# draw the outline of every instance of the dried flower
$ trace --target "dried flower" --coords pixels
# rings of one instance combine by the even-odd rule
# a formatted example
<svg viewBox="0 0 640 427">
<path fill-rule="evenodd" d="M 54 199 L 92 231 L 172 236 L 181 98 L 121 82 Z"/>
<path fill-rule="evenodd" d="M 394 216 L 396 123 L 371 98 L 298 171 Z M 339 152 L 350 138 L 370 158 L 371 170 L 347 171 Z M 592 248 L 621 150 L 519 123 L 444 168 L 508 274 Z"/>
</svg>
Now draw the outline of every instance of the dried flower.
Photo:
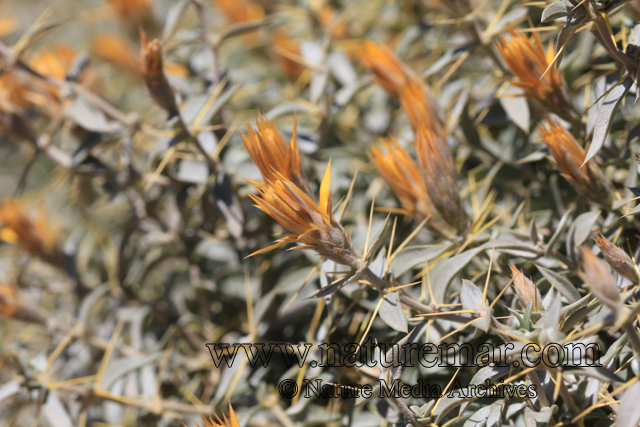
<svg viewBox="0 0 640 427">
<path fill-rule="evenodd" d="M 550 129 L 540 126 L 538 131 L 547 144 L 558 168 L 563 176 L 567 179 L 574 188 L 588 198 L 605 206 L 609 206 L 612 201 L 612 191 L 609 183 L 593 160 L 589 161 L 583 168 L 582 164 L 585 158 L 585 152 L 569 132 L 551 119 L 547 118 Z"/>
<path fill-rule="evenodd" d="M 238 23 L 262 19 L 264 15 L 264 10 L 261 4 L 257 2 L 249 0 L 214 0 L 214 3 L 229 20 L 234 23 Z"/>
<path fill-rule="evenodd" d="M 222 421 L 216 414 L 216 421 L 214 421 L 212 417 L 209 417 L 209 420 L 207 420 L 203 417 L 201 417 L 204 423 L 204 427 L 240 427 L 240 425 L 231 404 L 229 406 L 229 419 L 223 413 L 223 417 Z M 197 424 L 196 425 L 197 427 L 201 427 Z"/>
<path fill-rule="evenodd" d="M 298 79 L 304 70 L 305 68 L 299 60 L 300 54 L 299 44 L 281 31 L 274 31 L 272 43 L 273 41 L 274 52 L 282 70 L 285 75 L 292 80 Z"/>
<path fill-rule="evenodd" d="M 436 135 L 423 124 L 418 129 L 416 137 L 416 146 L 418 158 L 421 166 L 425 185 L 431 202 L 444 220 L 459 231 L 466 227 L 466 221 L 464 212 L 462 208 L 460 195 L 456 180 L 456 175 L 451 154 L 446 142 L 440 137 Z"/>
<path fill-rule="evenodd" d="M 0 222 L 4 226 L 0 231 L 0 239 L 9 243 L 19 243 L 23 246 L 31 253 L 54 265 L 60 266 L 63 258 L 62 253 L 57 244 L 57 236 L 48 228 L 46 220 L 42 214 L 36 221 L 32 221 L 17 203 L 12 199 L 0 204 Z"/>
<path fill-rule="evenodd" d="M 594 237 L 595 242 L 599 247 L 604 257 L 605 261 L 619 274 L 635 283 L 640 283 L 640 278 L 632 260 L 624 250 L 613 244 L 601 234 L 602 235 Z"/>
<path fill-rule="evenodd" d="M 437 134 L 441 134 L 441 127 L 437 110 L 430 101 L 430 95 L 427 87 L 422 80 L 387 47 L 365 40 L 357 53 L 368 69 L 372 71 L 376 77 L 376 81 L 383 87 L 388 94 L 399 99 L 403 108 L 407 114 L 414 129 L 424 124 Z"/>
<path fill-rule="evenodd" d="M 542 300 L 539 290 L 532 280 L 524 276 L 523 272 L 516 267 L 513 263 L 509 264 L 511 271 L 516 295 L 523 308 L 527 308 L 529 304 L 533 302 L 533 312 L 536 313 L 543 311 Z"/>
<path fill-rule="evenodd" d="M 253 255 L 265 252 L 290 242 L 299 242 L 304 244 L 291 249 L 312 249 L 322 256 L 341 264 L 352 265 L 357 261 L 350 240 L 333 216 L 330 189 L 330 161 L 321 183 L 320 191 L 319 204 L 315 203 L 312 199 L 293 183 L 280 174 L 276 180 L 256 185 L 260 195 L 251 195 L 252 200 L 256 201 L 256 206 L 268 214 L 293 234 L 277 240 L 275 244 L 267 248 L 257 251 Z"/>
<path fill-rule="evenodd" d="M 296 127 L 294 122 L 293 134 L 290 144 L 287 144 L 277 128 L 265 117 L 260 115 L 256 123 L 258 129 L 257 133 L 248 125 L 248 135 L 242 135 L 242 139 L 253 161 L 259 169 L 265 182 L 278 180 L 278 175 L 281 175 L 306 193 L 309 197 L 313 197 L 309 183 L 303 172 L 299 153 L 296 143 Z"/>
<path fill-rule="evenodd" d="M 164 73 L 163 66 L 162 45 L 160 41 L 156 39 L 149 41 L 145 33 L 141 31 L 142 59 L 141 70 L 142 76 L 152 99 L 156 102 L 156 104 L 168 112 L 170 117 L 177 114 L 178 110 L 173 92 Z"/>
<path fill-rule="evenodd" d="M 387 139 L 381 139 L 386 151 L 385 153 L 379 147 L 372 147 L 369 156 L 379 172 L 391 188 L 398 198 L 404 209 L 411 215 L 419 215 L 425 217 L 431 213 L 430 208 L 431 204 L 427 192 L 419 167 L 394 137 Z"/>
<path fill-rule="evenodd" d="M 595 295 L 600 301 L 606 305 L 615 313 L 622 307 L 620 296 L 613 277 L 604 263 L 594 255 L 592 251 L 588 246 L 585 245 L 580 248 L 582 259 L 582 267 L 587 278 L 587 282 Z"/>
<path fill-rule="evenodd" d="M 513 85 L 522 89 L 527 97 L 535 99 L 563 115 L 569 108 L 566 100 L 564 79 L 555 67 L 549 67 L 554 57 L 554 52 L 551 44 L 546 53 L 536 33 L 533 36 L 533 42 L 523 33 L 508 29 L 512 37 L 509 41 L 503 36 L 496 46 L 510 69 L 519 79 L 512 82 Z"/>
</svg>

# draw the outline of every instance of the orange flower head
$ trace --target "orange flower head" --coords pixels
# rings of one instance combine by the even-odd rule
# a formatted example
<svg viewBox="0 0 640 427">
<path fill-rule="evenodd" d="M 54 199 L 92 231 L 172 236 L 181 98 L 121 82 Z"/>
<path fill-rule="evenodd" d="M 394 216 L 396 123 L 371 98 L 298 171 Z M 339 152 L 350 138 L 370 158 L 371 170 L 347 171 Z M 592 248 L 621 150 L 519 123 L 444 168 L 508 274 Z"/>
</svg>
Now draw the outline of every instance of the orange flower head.
<svg viewBox="0 0 640 427">
<path fill-rule="evenodd" d="M 209 421 L 203 417 L 201 417 L 204 423 L 204 427 L 241 427 L 235 413 L 230 403 L 229 408 L 229 419 L 223 413 L 223 417 L 222 421 L 216 414 L 216 420 L 209 416 Z M 201 427 L 197 424 L 196 425 L 197 427 Z"/>
<path fill-rule="evenodd" d="M 118 16 L 124 21 L 134 24 L 141 24 L 151 19 L 152 18 L 151 3 L 152 0 L 107 0 Z"/>
<path fill-rule="evenodd" d="M 423 124 L 418 129 L 416 137 L 416 146 L 418 158 L 421 166 L 427 192 L 432 203 L 442 218 L 450 225 L 458 230 L 462 230 L 466 225 L 465 215 L 462 208 L 460 195 L 456 180 L 456 175 L 450 150 L 443 138 L 435 134 Z"/>
<path fill-rule="evenodd" d="M 129 41 L 112 34 L 104 34 L 98 36 L 93 42 L 93 52 L 102 59 L 119 67 L 131 73 L 139 74 L 140 70 L 140 65 L 137 52 L 134 47 Z"/>
<path fill-rule="evenodd" d="M 177 114 L 178 110 L 173 92 L 164 73 L 163 64 L 162 43 L 157 39 L 149 41 L 145 33 L 141 31 L 142 60 L 141 65 L 141 73 L 150 95 L 156 104 L 168 112 L 170 116 Z"/>
<path fill-rule="evenodd" d="M 289 79 L 294 80 L 298 79 L 304 70 L 305 68 L 296 58 L 300 57 L 300 52 L 299 43 L 291 38 L 281 31 L 274 31 L 272 41 L 275 55 L 283 72 Z"/>
<path fill-rule="evenodd" d="M 612 243 L 601 234 L 601 235 L 594 238 L 602 253 L 606 262 L 619 274 L 635 283 L 640 283 L 640 278 L 633 261 L 625 251 Z"/>
<path fill-rule="evenodd" d="M 408 116 L 415 131 L 423 123 L 437 134 L 441 134 L 441 127 L 437 110 L 430 101 L 430 95 L 427 87 L 419 76 L 415 73 L 394 54 L 388 47 L 376 44 L 366 39 L 358 50 L 358 55 L 368 69 L 374 73 L 376 82 L 381 85 L 389 95 L 399 99 L 404 110 Z"/>
<path fill-rule="evenodd" d="M 215 4 L 227 18 L 230 21 L 234 23 L 239 23 L 261 19 L 264 15 L 264 10 L 261 4 L 257 2 L 249 0 L 214 0 Z"/>
<path fill-rule="evenodd" d="M 332 214 L 332 204 L 330 190 L 330 162 L 321 181 L 319 204 L 315 203 L 312 198 L 290 181 L 280 174 L 276 180 L 256 185 L 260 195 L 251 195 L 257 207 L 269 215 L 293 234 L 276 241 L 274 245 L 256 252 L 252 255 L 268 251 L 289 242 L 298 242 L 304 244 L 292 249 L 313 249 L 320 255 L 341 264 L 352 265 L 357 261 L 350 240 Z"/>
<path fill-rule="evenodd" d="M 533 302 L 533 312 L 536 313 L 543 311 L 542 300 L 539 290 L 533 281 L 525 276 L 522 271 L 517 268 L 514 264 L 510 263 L 509 265 L 511 270 L 516 295 L 523 308 L 526 308 L 529 304 Z"/>
<path fill-rule="evenodd" d="M 430 209 L 431 203 L 428 196 L 426 187 L 423 181 L 419 167 L 395 138 L 382 139 L 386 152 L 377 147 L 372 147 L 369 156 L 381 175 L 399 199 L 402 206 L 409 214 L 422 216 L 425 217 L 430 214 Z"/>
<path fill-rule="evenodd" d="M 534 32 L 534 42 L 524 34 L 510 29 L 511 39 L 507 41 L 502 35 L 500 42 L 495 44 L 510 69 L 516 76 L 518 80 L 511 83 L 522 89 L 527 97 L 535 99 L 541 102 L 562 109 L 567 107 L 565 95 L 564 80 L 556 67 L 549 67 L 554 56 L 554 52 L 551 45 L 546 53 L 537 35 Z"/>
<path fill-rule="evenodd" d="M 32 221 L 15 201 L 10 200 L 0 204 L 0 223 L 4 226 L 0 230 L 0 240 L 10 243 L 19 243 L 23 246 L 31 253 L 40 257 L 45 261 L 55 265 L 60 265 L 62 258 L 62 253 L 57 244 L 57 236 L 48 228 L 47 223 L 43 215 L 35 221 Z"/>
<path fill-rule="evenodd" d="M 257 121 L 257 133 L 248 125 L 248 135 L 242 135 L 242 139 L 253 161 L 259 169 L 265 182 L 278 180 L 278 173 L 305 192 L 308 196 L 312 197 L 310 185 L 302 169 L 300 154 L 296 144 L 296 128 L 294 120 L 293 134 L 290 144 L 287 144 L 281 134 L 271 121 L 260 115 Z"/>
<path fill-rule="evenodd" d="M 612 201 L 612 191 L 609 183 L 598 166 L 591 160 L 582 168 L 582 164 L 585 158 L 585 151 L 567 130 L 547 117 L 548 129 L 541 125 L 539 131 L 541 136 L 548 146 L 552 157 L 561 173 L 579 193 L 603 205 L 610 205 Z"/>
</svg>

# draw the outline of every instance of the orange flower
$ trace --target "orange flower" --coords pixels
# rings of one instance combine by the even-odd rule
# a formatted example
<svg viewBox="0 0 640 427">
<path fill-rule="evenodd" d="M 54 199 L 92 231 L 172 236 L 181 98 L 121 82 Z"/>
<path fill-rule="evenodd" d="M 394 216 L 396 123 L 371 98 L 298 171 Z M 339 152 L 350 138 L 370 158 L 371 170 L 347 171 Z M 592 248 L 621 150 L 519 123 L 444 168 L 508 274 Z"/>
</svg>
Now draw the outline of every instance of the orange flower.
<svg viewBox="0 0 640 427">
<path fill-rule="evenodd" d="M 541 125 L 539 131 L 541 136 L 547 144 L 557 166 L 561 173 L 577 191 L 588 198 L 605 206 L 609 206 L 612 202 L 612 191 L 609 183 L 603 175 L 599 168 L 592 159 L 582 168 L 582 164 L 585 158 L 585 151 L 568 131 L 547 117 L 549 131 Z"/>
<path fill-rule="evenodd" d="M 156 104 L 168 112 L 170 116 L 176 115 L 178 110 L 174 95 L 164 73 L 163 64 L 162 45 L 160 41 L 156 39 L 149 41 L 145 33 L 141 31 L 140 35 L 141 37 L 142 54 L 141 73 L 150 95 Z"/>
<path fill-rule="evenodd" d="M 236 23 L 258 20 L 264 16 L 264 10 L 261 4 L 250 0 L 214 0 L 215 5 L 219 8 L 229 21 Z"/>
<path fill-rule="evenodd" d="M 107 0 L 111 5 L 117 15 L 124 21 L 134 24 L 141 24 L 152 19 L 151 4 L 152 0 Z"/>
<path fill-rule="evenodd" d="M 126 40 L 111 34 L 105 34 L 97 37 L 93 42 L 93 50 L 99 57 L 132 73 L 138 74 L 140 70 L 140 66 L 137 52 L 131 44 Z"/>
<path fill-rule="evenodd" d="M 564 79 L 555 67 L 549 67 L 555 55 L 551 44 L 546 53 L 536 33 L 534 33 L 534 42 L 521 32 L 509 29 L 512 39 L 508 40 L 503 36 L 496 46 L 510 69 L 517 76 L 518 80 L 512 82 L 513 85 L 522 89 L 528 97 L 553 107 L 560 112 L 569 108 L 566 100 Z M 542 76 L 548 68 L 549 69 L 543 77 Z"/>
<path fill-rule="evenodd" d="M 251 126 L 248 126 L 248 135 L 242 135 L 242 139 L 253 161 L 259 169 L 265 182 L 277 180 L 279 174 L 305 192 L 307 196 L 312 197 L 310 185 L 302 170 L 299 152 L 296 145 L 296 128 L 294 120 L 293 134 L 290 144 L 287 144 L 277 128 L 261 114 L 257 121 L 258 132 L 256 133 Z"/>
<path fill-rule="evenodd" d="M 415 131 L 423 123 L 438 135 L 442 131 L 437 111 L 429 100 L 430 95 L 427 87 L 419 76 L 415 73 L 405 64 L 386 46 L 378 45 L 366 39 L 358 51 L 359 56 L 368 69 L 372 71 L 376 77 L 376 82 L 382 86 L 389 95 L 399 99 Z"/>
<path fill-rule="evenodd" d="M 0 205 L 0 222 L 4 226 L 0 230 L 0 240 L 10 243 L 19 243 L 23 246 L 31 253 L 40 257 L 45 261 L 58 266 L 62 265 L 63 255 L 57 244 L 57 236 L 49 230 L 43 214 L 34 222 L 26 215 L 16 201 L 8 200 Z"/>
<path fill-rule="evenodd" d="M 272 43 L 273 41 L 274 52 L 282 70 L 285 75 L 292 80 L 298 79 L 305 68 L 297 59 L 300 58 L 300 53 L 299 44 L 281 31 L 274 31 Z"/>
<path fill-rule="evenodd" d="M 622 303 L 619 291 L 615 284 L 614 278 L 604 263 L 593 254 L 592 250 L 587 246 L 581 246 L 580 250 L 582 258 L 582 267 L 587 279 L 587 282 L 597 299 L 601 302 L 606 305 L 616 314 L 622 309 Z"/>
<path fill-rule="evenodd" d="M 456 180 L 456 175 L 450 150 L 443 138 L 438 136 L 423 124 L 417 129 L 416 142 L 417 155 L 422 169 L 425 184 L 430 200 L 442 218 L 450 225 L 459 230 L 465 229 L 466 224 L 465 214 L 462 208 L 460 195 Z"/>
<path fill-rule="evenodd" d="M 431 205 L 423 179 L 419 168 L 413 160 L 395 138 L 391 137 L 390 139 L 383 139 L 382 142 L 386 149 L 386 153 L 377 147 L 372 147 L 369 156 L 379 172 L 391 188 L 398 198 L 403 207 L 409 214 L 418 215 L 425 217 L 431 213 L 429 209 Z"/>
<path fill-rule="evenodd" d="M 223 421 L 216 415 L 216 420 L 215 422 L 211 416 L 208 421 L 203 416 L 202 419 L 204 423 L 204 427 L 240 427 L 240 425 L 231 404 L 229 406 L 229 419 L 223 413 Z M 197 424 L 196 425 L 197 427 L 201 427 Z"/>
<path fill-rule="evenodd" d="M 330 162 L 321 181 L 319 205 L 293 183 L 280 174 L 276 180 L 268 181 L 264 184 L 258 184 L 257 188 L 260 194 L 249 196 L 256 202 L 256 206 L 268 214 L 293 234 L 276 241 L 274 245 L 256 252 L 253 255 L 265 252 L 290 242 L 299 242 L 304 244 L 292 249 L 313 249 L 320 255 L 341 264 L 354 265 L 357 261 L 350 240 L 333 216 L 330 189 Z"/>
</svg>

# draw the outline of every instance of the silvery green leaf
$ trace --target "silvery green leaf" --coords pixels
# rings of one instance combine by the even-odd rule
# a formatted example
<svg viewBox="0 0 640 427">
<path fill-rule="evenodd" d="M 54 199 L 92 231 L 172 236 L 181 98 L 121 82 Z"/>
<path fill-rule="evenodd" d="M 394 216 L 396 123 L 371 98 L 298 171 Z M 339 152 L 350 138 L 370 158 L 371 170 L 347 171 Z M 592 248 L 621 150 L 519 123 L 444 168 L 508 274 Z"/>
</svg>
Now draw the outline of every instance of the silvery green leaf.
<svg viewBox="0 0 640 427">
<path fill-rule="evenodd" d="M 466 251 L 443 262 L 437 270 L 432 278 L 432 285 L 435 302 L 439 304 L 443 304 L 447 289 L 451 280 L 461 270 L 479 253 L 484 249 L 481 247 Z"/>
<path fill-rule="evenodd" d="M 311 80 L 309 92 L 310 100 L 314 104 L 318 102 L 324 93 L 329 79 L 329 73 L 324 67 L 322 70 L 315 72 Z"/>
<path fill-rule="evenodd" d="M 410 269 L 417 266 L 423 266 L 427 260 L 433 259 L 444 252 L 450 245 L 445 244 L 438 245 L 405 247 L 401 252 L 396 255 L 390 265 L 390 271 L 393 276 L 398 277 Z"/>
<path fill-rule="evenodd" d="M 463 427 L 482 427 L 486 425 L 486 422 L 491 412 L 491 406 L 484 406 L 479 410 L 474 413 L 464 422 Z"/>
<path fill-rule="evenodd" d="M 520 95 L 518 96 L 502 96 L 499 98 L 499 102 L 509 118 L 522 130 L 527 133 L 529 132 L 530 122 L 530 115 L 528 102 L 524 96 L 522 90 L 513 86 L 509 86 L 503 95 Z"/>
<path fill-rule="evenodd" d="M 600 216 L 600 211 L 590 212 L 584 213 L 578 216 L 570 227 L 566 240 L 567 253 L 573 256 L 575 249 L 576 248 L 584 243 L 591 234 L 591 229 L 594 225 Z"/>
<path fill-rule="evenodd" d="M 610 383 L 615 384 L 621 384 L 626 382 L 609 370 L 603 367 L 593 366 L 584 366 L 586 367 L 571 368 L 567 368 L 563 370 L 567 375 L 586 376 L 595 378 L 601 381 Z"/>
<path fill-rule="evenodd" d="M 258 30 L 261 28 L 266 27 L 272 24 L 276 24 L 278 20 L 275 16 L 267 16 L 261 20 L 251 21 L 236 23 L 227 27 L 224 32 L 219 35 L 218 43 L 222 43 L 222 41 Z"/>
<path fill-rule="evenodd" d="M 332 75 L 339 81 L 342 86 L 357 85 L 358 77 L 349 59 L 345 53 L 341 51 L 333 51 L 328 54 L 327 62 Z"/>
<path fill-rule="evenodd" d="M 83 300 L 81 305 L 80 305 L 78 317 L 81 322 L 86 326 L 88 325 L 88 318 L 91 311 L 95 303 L 107 293 L 110 289 L 109 284 L 104 284 L 97 287 L 90 292 Z"/>
<path fill-rule="evenodd" d="M 178 166 L 176 178 L 182 182 L 198 184 L 203 184 L 207 182 L 209 177 L 209 168 L 207 163 L 203 160 L 191 159 L 185 158 L 187 159 L 180 159 Z"/>
<path fill-rule="evenodd" d="M 191 2 L 190 0 L 179 0 L 172 5 L 168 11 L 167 14 L 162 34 L 162 39 L 166 41 L 171 37 L 175 30 L 175 28 L 183 14 L 186 8 Z"/>
<path fill-rule="evenodd" d="M 560 298 L 553 298 L 552 302 L 541 319 L 536 323 L 536 327 L 542 327 L 557 330 L 560 324 L 561 314 L 561 309 L 562 307 Z"/>
<path fill-rule="evenodd" d="M 459 406 L 464 404 L 462 410 L 467 407 L 466 403 L 476 399 L 480 396 L 476 396 L 467 389 L 465 392 L 466 397 L 461 396 L 460 393 L 454 393 L 450 397 L 450 393 L 445 394 L 441 399 L 433 415 L 436 417 L 434 422 L 437 424 L 452 410 Z M 498 366 L 487 366 L 480 369 L 473 377 L 469 385 L 479 385 L 483 383 L 488 379 L 495 380 L 507 374 L 511 367 L 503 364 Z"/>
<path fill-rule="evenodd" d="M 8 398 L 13 395 L 19 392 L 20 388 L 20 382 L 16 380 L 11 380 L 0 386 L 0 403 Z"/>
<path fill-rule="evenodd" d="M 627 389 L 622 397 L 616 419 L 616 427 L 636 427 L 640 421 L 640 406 L 638 403 L 638 397 L 640 394 L 640 382 L 637 382 Z"/>
<path fill-rule="evenodd" d="M 386 294 L 380 307 L 379 313 L 380 317 L 383 321 L 394 329 L 400 332 L 408 332 L 408 327 L 407 320 L 399 300 L 399 292 L 391 292 Z"/>
<path fill-rule="evenodd" d="M 583 164 L 584 164 L 593 158 L 603 146 L 606 138 L 610 130 L 613 118 L 621 101 L 631 88 L 633 84 L 631 77 L 627 77 L 624 81 L 617 86 L 606 95 L 600 108 L 595 123 L 593 137 Z"/>
<path fill-rule="evenodd" d="M 128 373 L 139 369 L 160 359 L 163 353 L 158 353 L 136 357 L 127 357 L 114 360 L 112 359 L 108 364 L 99 386 L 102 390 L 109 390 L 115 381 Z"/>
<path fill-rule="evenodd" d="M 581 297 L 579 293 L 571 282 L 563 276 L 553 271 L 538 265 L 536 266 L 541 273 L 547 280 L 550 284 L 554 285 L 556 289 L 572 303 L 579 301 Z"/>
<path fill-rule="evenodd" d="M 79 95 L 67 112 L 70 118 L 79 125 L 85 129 L 99 133 L 113 133 L 122 130 L 122 126 L 120 123 L 108 121 L 104 113 L 93 106 L 88 101 L 84 96 Z"/>
<path fill-rule="evenodd" d="M 465 310 L 472 310 L 477 313 L 481 310 L 488 305 L 485 299 L 483 302 L 483 293 L 476 285 L 471 282 L 467 280 L 463 280 L 460 296 L 462 304 Z"/>
<path fill-rule="evenodd" d="M 72 421 L 67 411 L 62 403 L 56 390 L 50 390 L 47 395 L 46 401 L 42 407 L 42 413 L 52 427 L 72 427 L 73 425 Z"/>
<path fill-rule="evenodd" d="M 543 23 L 563 17 L 568 16 L 573 13 L 573 6 L 569 5 L 564 1 L 557 1 L 547 6 L 543 11 L 541 21 Z"/>
<path fill-rule="evenodd" d="M 558 408 L 555 404 L 550 407 L 546 407 L 542 408 L 539 412 L 533 411 L 530 407 L 525 407 L 524 414 L 524 421 L 526 427 L 543 427 L 549 424 L 549 422 L 554 413 L 557 412 Z"/>
</svg>

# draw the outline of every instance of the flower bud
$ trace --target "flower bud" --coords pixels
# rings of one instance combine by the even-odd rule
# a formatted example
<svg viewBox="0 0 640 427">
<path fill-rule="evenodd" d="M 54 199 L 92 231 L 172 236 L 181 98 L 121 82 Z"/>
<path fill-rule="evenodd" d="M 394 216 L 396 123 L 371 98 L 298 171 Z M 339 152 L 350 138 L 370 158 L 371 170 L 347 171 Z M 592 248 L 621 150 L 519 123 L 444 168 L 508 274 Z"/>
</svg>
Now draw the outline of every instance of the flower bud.
<svg viewBox="0 0 640 427">
<path fill-rule="evenodd" d="M 509 264 L 511 271 L 516 295 L 523 308 L 526 308 L 533 301 L 533 313 L 539 313 L 543 310 L 541 294 L 534 282 L 530 279 L 524 276 L 523 272 L 516 267 L 513 263 Z"/>
<path fill-rule="evenodd" d="M 156 39 L 149 41 L 145 33 L 141 31 L 142 59 L 141 72 L 143 79 L 151 97 L 157 105 L 169 113 L 170 118 L 175 116 L 178 112 L 174 94 L 168 82 L 163 70 L 162 43 Z"/>
<path fill-rule="evenodd" d="M 600 236 L 596 236 L 594 239 L 596 243 L 599 247 L 604 257 L 605 261 L 619 274 L 635 283 L 640 283 L 640 279 L 633 261 L 625 251 L 619 247 L 613 244 L 601 234 Z"/>
<path fill-rule="evenodd" d="M 421 166 L 427 192 L 432 203 L 443 219 L 458 231 L 464 229 L 466 225 L 465 215 L 462 208 L 460 195 L 456 180 L 456 175 L 451 154 L 446 142 L 431 131 L 425 125 L 421 125 L 416 136 L 416 145 L 418 158 Z"/>
<path fill-rule="evenodd" d="M 587 278 L 587 282 L 597 299 L 609 307 L 615 314 L 622 306 L 619 292 L 615 284 L 615 280 L 604 263 L 594 255 L 591 249 L 587 246 L 582 246 L 580 250 L 582 258 L 582 267 Z"/>
</svg>

